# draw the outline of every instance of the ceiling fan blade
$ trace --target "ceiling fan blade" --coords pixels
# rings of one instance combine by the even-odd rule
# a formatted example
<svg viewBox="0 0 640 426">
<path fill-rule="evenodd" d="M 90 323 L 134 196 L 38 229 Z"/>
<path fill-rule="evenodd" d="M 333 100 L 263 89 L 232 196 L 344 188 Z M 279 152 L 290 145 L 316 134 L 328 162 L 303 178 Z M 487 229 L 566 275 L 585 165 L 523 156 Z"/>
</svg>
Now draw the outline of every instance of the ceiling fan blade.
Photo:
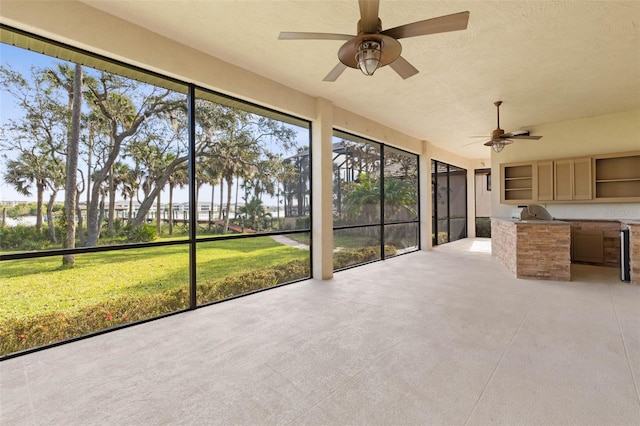
<svg viewBox="0 0 640 426">
<path fill-rule="evenodd" d="M 532 140 L 538 140 L 542 138 L 542 136 L 536 136 L 520 135 L 516 135 L 514 136 L 510 136 L 509 139 L 513 139 Z"/>
<path fill-rule="evenodd" d="M 398 39 L 431 34 L 462 30 L 466 29 L 470 13 L 466 11 L 458 13 L 439 17 L 403 25 L 382 31 L 381 34 L 389 36 Z"/>
<path fill-rule="evenodd" d="M 349 40 L 355 37 L 355 36 L 343 34 L 323 33 L 301 32 L 281 32 L 278 39 L 283 40 Z"/>
<path fill-rule="evenodd" d="M 378 31 L 379 0 L 359 0 L 359 6 L 360 10 L 362 31 L 365 33 L 377 33 Z"/>
<path fill-rule="evenodd" d="M 326 75 L 326 77 L 322 80 L 325 81 L 330 82 L 334 82 L 343 72 L 347 67 L 347 66 L 340 62 Z"/>
<path fill-rule="evenodd" d="M 406 79 L 420 72 L 412 65 L 401 56 L 400 55 L 397 59 L 389 64 L 392 69 L 399 75 L 404 79 Z"/>
<path fill-rule="evenodd" d="M 475 142 L 471 142 L 463 145 L 461 145 L 465 147 L 468 146 L 480 143 L 483 141 L 473 141 Z M 487 137 L 485 136 L 484 136 L 485 138 Z"/>
<path fill-rule="evenodd" d="M 518 130 L 509 132 L 503 134 L 503 137 L 522 136 L 529 136 L 529 131 L 523 130 Z"/>
</svg>

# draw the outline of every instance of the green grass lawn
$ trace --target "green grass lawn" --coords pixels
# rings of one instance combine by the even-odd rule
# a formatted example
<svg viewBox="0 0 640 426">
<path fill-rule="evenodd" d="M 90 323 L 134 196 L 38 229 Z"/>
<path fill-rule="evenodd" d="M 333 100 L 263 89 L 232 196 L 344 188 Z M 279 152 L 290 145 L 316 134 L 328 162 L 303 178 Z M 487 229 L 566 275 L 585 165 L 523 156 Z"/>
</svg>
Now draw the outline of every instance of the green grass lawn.
<svg viewBox="0 0 640 426">
<path fill-rule="evenodd" d="M 377 237 L 368 237 L 334 234 L 334 247 L 351 248 L 360 248 L 366 246 L 372 246 L 380 243 Z M 310 237 L 308 233 L 303 234 L 289 234 L 287 237 L 300 243 L 308 245 L 310 244 Z"/>
<path fill-rule="evenodd" d="M 188 286 L 188 245 L 181 245 L 76 255 L 76 262 L 73 268 L 63 268 L 60 256 L 2 262 L 0 273 L 0 322 L 9 318 L 23 318 L 53 312 L 75 313 L 84 307 L 98 305 L 103 301 L 127 295 L 132 296 L 159 292 Z M 269 237 L 252 238 L 198 243 L 197 256 L 197 280 L 215 280 L 231 274 L 250 271 L 285 263 L 297 259 L 308 259 L 309 252 L 279 244 Z"/>
</svg>

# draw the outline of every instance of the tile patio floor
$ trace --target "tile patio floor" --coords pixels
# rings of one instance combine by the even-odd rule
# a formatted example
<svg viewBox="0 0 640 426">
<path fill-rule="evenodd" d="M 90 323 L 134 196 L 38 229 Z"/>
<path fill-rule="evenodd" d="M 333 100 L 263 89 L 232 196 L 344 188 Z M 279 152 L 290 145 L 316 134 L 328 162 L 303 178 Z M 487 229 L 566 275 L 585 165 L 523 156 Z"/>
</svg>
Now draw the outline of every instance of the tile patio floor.
<svg viewBox="0 0 640 426">
<path fill-rule="evenodd" d="M 310 280 L 1 362 L 0 367 L 0 425 L 185 424 L 397 425 L 402 424 L 463 425 L 640 425 L 640 288 L 619 282 L 617 269 L 573 265 L 573 282 L 517 280 L 491 256 L 489 239 L 469 239 L 337 273 L 332 281 Z"/>
</svg>

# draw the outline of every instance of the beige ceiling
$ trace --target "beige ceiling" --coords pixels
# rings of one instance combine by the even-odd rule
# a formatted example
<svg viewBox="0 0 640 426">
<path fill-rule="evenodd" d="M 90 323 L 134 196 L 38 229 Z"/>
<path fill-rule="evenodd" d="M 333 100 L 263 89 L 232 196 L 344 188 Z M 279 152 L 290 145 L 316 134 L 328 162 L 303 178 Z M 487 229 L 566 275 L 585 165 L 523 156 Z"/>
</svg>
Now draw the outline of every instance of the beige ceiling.
<svg viewBox="0 0 640 426">
<path fill-rule="evenodd" d="M 334 83 L 322 82 L 323 77 L 336 65 L 340 41 L 279 41 L 279 31 L 305 31 L 355 34 L 359 12 L 357 0 L 170 1 L 86 0 L 85 3 L 209 54 L 313 96 L 326 98 L 339 106 L 469 158 L 486 158 L 490 149 L 468 136 L 489 134 L 496 126 L 494 100 L 502 100 L 501 127 L 507 131 L 548 123 L 640 108 L 640 1 L 470 1 L 380 0 L 380 16 L 384 29 L 424 19 L 469 10 L 468 30 L 401 40 L 404 57 L 421 72 L 404 81 L 388 67 L 378 70 L 372 78 L 350 68 Z"/>
</svg>

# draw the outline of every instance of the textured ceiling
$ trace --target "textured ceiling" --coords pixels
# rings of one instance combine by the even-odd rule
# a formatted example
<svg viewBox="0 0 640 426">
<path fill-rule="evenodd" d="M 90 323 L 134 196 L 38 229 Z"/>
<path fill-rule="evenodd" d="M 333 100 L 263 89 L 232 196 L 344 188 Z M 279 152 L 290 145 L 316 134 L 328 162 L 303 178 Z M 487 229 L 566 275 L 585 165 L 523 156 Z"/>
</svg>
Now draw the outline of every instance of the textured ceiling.
<svg viewBox="0 0 640 426">
<path fill-rule="evenodd" d="M 468 136 L 489 134 L 496 126 L 494 100 L 502 100 L 501 127 L 507 131 L 548 123 L 640 108 L 640 2 L 530 1 L 409 1 L 381 0 L 379 14 L 385 29 L 411 22 L 468 10 L 470 17 L 467 30 L 401 40 L 404 57 L 421 72 L 404 81 L 389 67 L 382 68 L 372 77 L 366 77 L 356 70 L 347 69 L 335 83 L 322 82 L 323 77 L 336 65 L 340 41 L 281 41 L 277 39 L 280 30 L 355 34 L 359 12 L 357 0 L 170 1 L 86 0 L 85 3 L 189 46 L 313 96 L 328 98 L 336 105 L 469 158 L 487 158 L 490 149 Z"/>
</svg>

